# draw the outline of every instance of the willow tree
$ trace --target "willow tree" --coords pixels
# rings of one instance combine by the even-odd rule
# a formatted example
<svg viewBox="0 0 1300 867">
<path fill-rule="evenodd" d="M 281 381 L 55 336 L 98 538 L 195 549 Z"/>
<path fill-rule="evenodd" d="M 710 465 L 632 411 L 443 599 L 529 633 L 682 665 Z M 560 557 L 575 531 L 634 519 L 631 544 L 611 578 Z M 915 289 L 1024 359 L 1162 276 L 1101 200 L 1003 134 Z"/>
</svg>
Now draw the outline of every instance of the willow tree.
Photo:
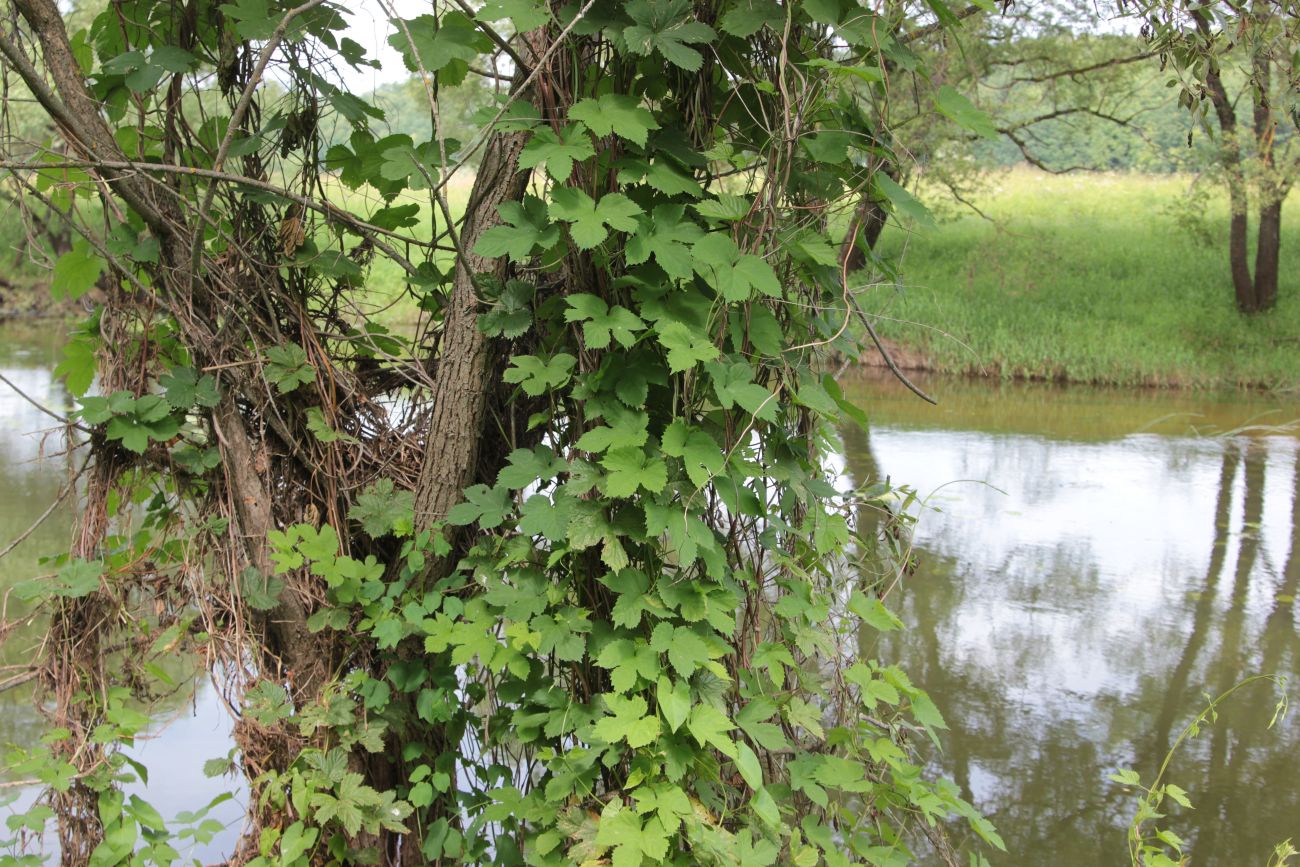
<svg viewBox="0 0 1300 867">
<path fill-rule="evenodd" d="M 859 630 L 896 628 L 877 587 L 854 568 L 857 500 L 823 464 L 835 423 L 858 415 L 818 364 L 827 352 L 855 353 L 859 298 L 838 243 L 863 196 L 907 201 L 871 168 L 900 158 L 887 152 L 890 79 L 925 77 L 895 33 L 934 19 L 899 5 L 876 11 L 841 0 L 712 2 L 433 3 L 426 15 L 393 19 L 393 42 L 422 84 L 435 135 L 427 142 L 385 132 L 383 112 L 343 86 L 335 65 L 370 63 L 345 33 L 347 9 L 337 2 L 120 0 L 71 33 L 53 0 L 15 0 L 0 34 L 6 78 L 49 112 L 58 134 L 44 141 L 5 140 L 7 181 L 72 225 L 78 239 L 51 274 L 55 292 L 99 299 L 70 340 L 62 369 L 79 402 L 67 430 L 88 452 L 72 549 L 23 593 L 48 609 L 50 631 L 37 667 L 52 731 L 21 767 L 49 784 L 41 803 L 12 822 L 18 850 L 52 820 L 65 864 L 172 861 L 187 834 L 120 785 L 140 771 L 117 750 L 142 728 L 155 657 L 189 652 L 214 676 L 236 716 L 234 766 L 250 785 L 248 821 L 234 863 L 831 864 L 905 862 L 914 833 L 958 813 L 986 840 L 998 838 L 949 783 L 926 781 L 913 754 L 916 733 L 943 727 L 934 705 L 897 669 L 857 655 Z M 476 74 L 500 83 L 493 115 L 471 141 L 449 141 L 439 117 L 440 96 Z M 408 333 L 373 323 L 380 267 L 398 270 L 421 316 Z M 322 145 L 340 123 L 351 129 L 346 144 Z M 463 208 L 448 194 L 469 182 Z"/>
<path fill-rule="evenodd" d="M 1217 161 L 1230 199 L 1229 260 L 1237 304 L 1241 312 L 1254 313 L 1274 307 L 1278 293 L 1283 203 L 1300 173 L 1300 52 L 1300 6 L 1292 0 L 1253 0 L 1247 3 L 1194 0 L 1136 0 L 1127 6 L 1129 12 L 1143 19 L 1143 32 L 1171 75 L 1168 82 L 1198 124 L 1217 144 Z M 1254 266 L 1250 265 L 1249 218 L 1253 198 L 1257 216 Z"/>
</svg>

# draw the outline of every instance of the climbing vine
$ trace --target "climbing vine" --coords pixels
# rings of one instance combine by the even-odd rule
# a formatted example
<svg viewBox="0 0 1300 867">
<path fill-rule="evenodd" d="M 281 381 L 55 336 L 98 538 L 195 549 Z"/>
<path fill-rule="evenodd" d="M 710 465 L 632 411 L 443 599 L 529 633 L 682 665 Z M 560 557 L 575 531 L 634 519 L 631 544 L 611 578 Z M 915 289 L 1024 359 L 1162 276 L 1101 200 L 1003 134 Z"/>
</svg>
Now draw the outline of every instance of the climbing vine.
<svg viewBox="0 0 1300 867">
<path fill-rule="evenodd" d="M 857 567 L 876 540 L 858 536 L 862 494 L 844 489 L 826 464 L 839 424 L 865 421 L 840 392 L 826 359 L 854 357 L 872 331 L 860 299 L 889 268 L 870 248 L 885 214 L 921 207 L 895 181 L 890 98 L 928 105 L 975 129 L 984 119 L 950 87 L 931 95 L 916 40 L 948 40 L 959 19 L 944 4 L 860 6 L 848 0 L 433 3 L 426 14 L 393 20 L 392 44 L 424 85 L 434 133 L 427 142 L 387 130 L 381 110 L 344 86 L 335 68 L 372 63 L 346 33 L 348 9 L 334 2 L 119 0 L 71 33 L 51 0 L 14 0 L 0 35 L 8 75 L 47 111 L 56 129 L 44 142 L 5 141 L 4 181 L 68 221 L 79 238 L 53 271 L 54 291 L 95 303 L 70 340 L 61 370 L 79 401 L 67 432 L 89 452 L 77 538 L 51 574 L 23 586 L 51 618 L 39 672 L 51 732 L 14 765 L 47 787 L 38 805 L 10 820 L 12 861 L 25 861 L 49 821 L 66 864 L 167 863 L 214 832 L 204 812 L 172 820 L 120 786 L 143 773 L 119 750 L 146 725 L 150 665 L 182 648 L 212 675 L 234 715 L 236 750 L 212 768 L 242 772 L 250 786 L 248 823 L 231 861 L 250 864 L 897 864 L 954 814 L 995 847 L 1001 840 L 951 783 L 924 774 L 917 744 L 945 726 L 933 703 L 899 668 L 859 656 L 860 631 L 898 628 L 875 572 Z M 492 78 L 498 94 L 472 141 L 443 136 L 438 97 L 472 76 Z M 377 324 L 379 271 L 399 272 L 416 324 L 392 331 Z"/>
</svg>

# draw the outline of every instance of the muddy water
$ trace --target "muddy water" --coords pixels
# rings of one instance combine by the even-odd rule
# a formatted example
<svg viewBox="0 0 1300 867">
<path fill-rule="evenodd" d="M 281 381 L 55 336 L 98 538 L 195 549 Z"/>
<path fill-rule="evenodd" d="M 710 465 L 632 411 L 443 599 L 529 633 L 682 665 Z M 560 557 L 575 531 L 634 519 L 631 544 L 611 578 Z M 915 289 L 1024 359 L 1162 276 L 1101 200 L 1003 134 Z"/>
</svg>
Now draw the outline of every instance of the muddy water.
<svg viewBox="0 0 1300 867">
<path fill-rule="evenodd" d="M 887 476 L 925 497 L 914 536 L 919 568 L 891 600 L 911 628 L 887 641 L 864 635 L 869 649 L 902 663 L 930 692 L 951 726 L 936 762 L 998 826 L 1010 853 L 990 858 L 996 865 L 1108 865 L 1128 863 L 1124 834 L 1135 804 L 1133 795 L 1106 779 L 1119 767 L 1134 767 L 1149 781 L 1207 694 L 1215 696 L 1255 673 L 1300 674 L 1295 598 L 1300 588 L 1300 479 L 1297 437 L 1284 424 L 1300 417 L 1300 401 L 1248 395 L 1204 396 L 939 381 L 928 383 L 942 404 L 932 409 L 890 384 L 871 379 L 845 382 L 845 390 L 872 415 L 870 432 L 843 429 L 847 471 L 858 483 Z M 1174 754 L 1167 779 L 1187 789 L 1195 810 L 1172 809 L 1166 825 L 1185 839 L 1192 865 L 1263 865 L 1276 842 L 1300 835 L 1300 715 L 1269 729 L 1277 695 L 1268 684 L 1247 687 L 1221 708 L 1220 718 Z"/>
<path fill-rule="evenodd" d="M 1293 605 L 1300 586 L 1297 439 L 1271 429 L 1300 417 L 1300 402 L 1241 395 L 1214 397 L 934 382 L 942 407 L 930 408 L 886 383 L 851 379 L 844 387 L 872 416 L 870 433 L 844 428 L 845 469 L 859 483 L 887 476 L 927 496 L 915 534 L 920 567 L 891 600 L 912 628 L 882 645 L 868 635 L 869 650 L 898 660 L 929 689 L 951 726 L 937 762 L 998 825 L 1011 853 L 990 859 L 997 865 L 1105 865 L 1125 863 L 1124 832 L 1133 797 L 1105 779 L 1117 766 L 1135 766 L 1148 780 L 1202 700 L 1257 672 L 1297 673 L 1300 648 Z M 1196 810 L 1176 812 L 1168 825 L 1189 841 L 1193 865 L 1262 865 L 1274 841 L 1300 834 L 1297 714 L 1270 731 L 1274 694 L 1253 686 L 1224 707 L 1219 723 L 1178 751 L 1169 778 L 1188 790 Z M 132 750 L 152 771 L 145 796 L 166 815 L 199 808 L 235 784 L 202 776 L 202 763 L 228 750 L 230 722 L 209 684 L 200 681 L 159 707 L 155 734 Z M 0 383 L 0 549 L 26 530 L 56 497 L 70 469 L 58 438 L 41 436 L 54 423 Z M 0 327 L 0 372 L 41 403 L 65 410 L 69 399 L 53 376 L 62 329 Z M 71 516 L 60 509 L 0 563 L 0 590 L 45 571 L 38 558 L 68 548 Z M 0 743 L 31 746 L 43 724 L 25 687 L 0 691 Z M 40 623 L 11 629 L 0 646 L 0 680 L 20 674 L 35 651 Z M 216 813 L 229 829 L 193 855 L 208 863 L 223 856 L 239 832 L 242 808 L 238 797 Z M 21 805 L 34 796 L 31 789 L 0 788 L 0 796 L 18 791 Z"/>
</svg>

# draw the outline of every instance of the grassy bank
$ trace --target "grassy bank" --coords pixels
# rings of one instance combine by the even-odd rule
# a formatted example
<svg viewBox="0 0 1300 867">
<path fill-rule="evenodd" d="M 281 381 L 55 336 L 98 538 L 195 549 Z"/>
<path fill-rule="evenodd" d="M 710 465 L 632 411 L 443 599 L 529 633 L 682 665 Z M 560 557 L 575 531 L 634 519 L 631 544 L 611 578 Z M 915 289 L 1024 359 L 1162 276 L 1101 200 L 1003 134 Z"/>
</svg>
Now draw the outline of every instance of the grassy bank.
<svg viewBox="0 0 1300 867">
<path fill-rule="evenodd" d="M 893 229 L 882 240 L 884 253 L 903 254 L 902 289 L 881 288 L 877 310 L 883 311 L 882 334 L 940 371 L 1131 385 L 1292 388 L 1300 387 L 1300 223 L 1293 200 L 1284 219 L 1279 305 L 1273 312 L 1249 319 L 1235 312 L 1226 252 L 1227 202 L 1218 193 L 1175 216 L 1190 179 L 1120 174 L 1053 176 L 1025 169 L 992 176 L 974 202 L 993 222 L 969 213 L 919 233 Z"/>
</svg>

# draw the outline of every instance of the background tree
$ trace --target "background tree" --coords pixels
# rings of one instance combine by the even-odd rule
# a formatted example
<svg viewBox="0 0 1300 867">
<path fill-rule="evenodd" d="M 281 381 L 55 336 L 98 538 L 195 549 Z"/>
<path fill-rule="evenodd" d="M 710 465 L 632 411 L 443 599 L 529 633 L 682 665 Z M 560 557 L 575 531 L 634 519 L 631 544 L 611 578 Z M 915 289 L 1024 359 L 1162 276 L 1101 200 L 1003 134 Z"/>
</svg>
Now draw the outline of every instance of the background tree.
<svg viewBox="0 0 1300 867">
<path fill-rule="evenodd" d="M 1276 304 L 1282 207 L 1300 169 L 1300 151 L 1295 143 L 1300 120 L 1297 99 L 1300 78 L 1295 47 L 1300 43 L 1300 7 L 1287 0 L 1254 0 L 1248 3 L 1217 2 L 1172 2 L 1140 3 L 1130 8 L 1143 19 L 1143 30 L 1179 95 L 1180 104 L 1191 110 L 1195 123 L 1216 142 L 1218 162 L 1230 199 L 1229 256 L 1238 308 L 1247 314 L 1267 310 Z M 1253 276 L 1249 259 L 1248 218 L 1253 197 L 1258 217 Z"/>
</svg>

